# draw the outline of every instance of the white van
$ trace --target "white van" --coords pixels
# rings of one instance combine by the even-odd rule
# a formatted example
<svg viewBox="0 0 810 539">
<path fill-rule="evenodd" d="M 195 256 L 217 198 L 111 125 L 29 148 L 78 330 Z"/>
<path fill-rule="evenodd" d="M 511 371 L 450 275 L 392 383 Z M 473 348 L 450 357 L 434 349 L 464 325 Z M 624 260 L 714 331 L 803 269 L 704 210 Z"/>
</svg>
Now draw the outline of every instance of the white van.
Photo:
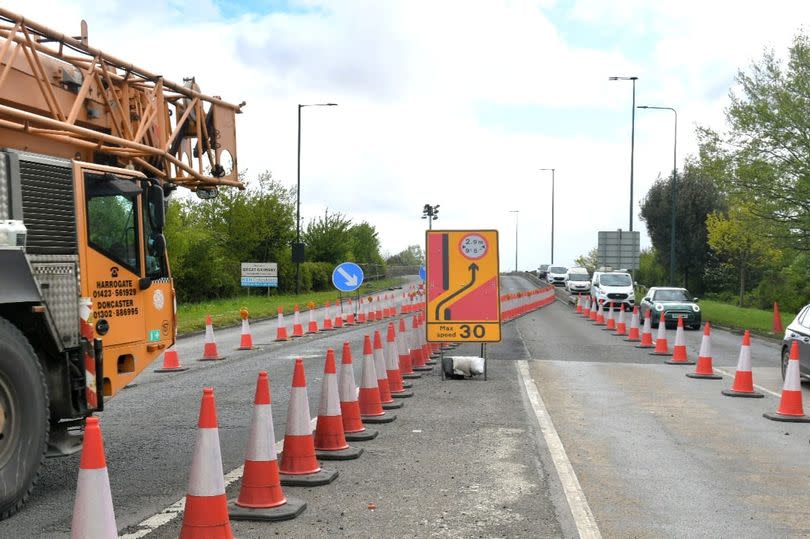
<svg viewBox="0 0 810 539">
<path fill-rule="evenodd" d="M 576 296 L 578 294 L 586 294 L 590 293 L 591 285 L 590 276 L 587 269 L 582 267 L 574 267 L 568 269 L 565 281 L 565 288 L 572 296 Z"/>
<path fill-rule="evenodd" d="M 597 302 L 602 303 L 606 310 L 612 302 L 614 310 L 621 308 L 627 311 L 631 311 L 635 305 L 634 284 L 631 275 L 626 272 L 617 271 L 603 272 L 596 271 L 592 277 L 591 296 Z"/>
<path fill-rule="evenodd" d="M 555 266 L 553 265 L 548 268 L 547 272 L 546 281 L 550 284 L 556 285 L 563 286 L 565 283 L 567 268 L 562 266 Z"/>
</svg>

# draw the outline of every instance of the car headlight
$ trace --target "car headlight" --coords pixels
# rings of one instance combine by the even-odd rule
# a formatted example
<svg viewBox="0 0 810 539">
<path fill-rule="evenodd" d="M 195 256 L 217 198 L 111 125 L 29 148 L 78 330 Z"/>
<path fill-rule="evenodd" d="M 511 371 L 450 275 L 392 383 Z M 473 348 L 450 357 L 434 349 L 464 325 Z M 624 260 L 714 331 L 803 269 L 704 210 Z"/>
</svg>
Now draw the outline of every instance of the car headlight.
<svg viewBox="0 0 810 539">
<path fill-rule="evenodd" d="M 654 307 L 656 311 L 660 312 L 663 311 L 663 305 L 660 303 L 656 303 Z"/>
<path fill-rule="evenodd" d="M 693 304 L 692 306 L 692 310 L 697 313 L 698 312 L 700 312 L 700 308 L 697 304 Z"/>
</svg>

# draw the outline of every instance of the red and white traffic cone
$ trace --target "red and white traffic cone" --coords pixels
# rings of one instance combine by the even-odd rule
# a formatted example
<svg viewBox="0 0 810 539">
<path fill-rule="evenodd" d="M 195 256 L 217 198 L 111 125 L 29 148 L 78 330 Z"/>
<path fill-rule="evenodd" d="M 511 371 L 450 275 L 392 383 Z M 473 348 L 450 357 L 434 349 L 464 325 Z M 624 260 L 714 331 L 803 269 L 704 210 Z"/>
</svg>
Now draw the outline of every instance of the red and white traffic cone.
<svg viewBox="0 0 810 539">
<path fill-rule="evenodd" d="M 358 458 L 363 452 L 362 448 L 352 447 L 347 443 L 344 432 L 334 353 L 333 348 L 328 348 L 326 355 L 323 384 L 321 393 L 314 439 L 315 450 L 318 458 L 325 460 L 349 460 Z"/>
<path fill-rule="evenodd" d="M 195 447 L 193 455 L 185 504 L 184 516 L 180 535 L 180 539 L 195 539 L 200 537 L 229 539 L 233 537 L 229 519 L 221 457 L 220 441 L 218 433 L 218 422 L 213 388 L 203 388 Z"/>
<path fill-rule="evenodd" d="M 366 310 L 366 304 L 362 299 L 358 299 L 358 311 L 357 322 L 358 324 L 362 323 L 366 323 L 367 319 Z"/>
<path fill-rule="evenodd" d="M 351 298 L 348 298 L 348 313 L 346 321 L 346 325 L 353 325 L 356 323 L 353 303 Z"/>
<path fill-rule="evenodd" d="M 414 371 L 431 371 L 434 367 L 426 365 L 426 359 L 424 355 L 420 336 L 421 328 L 419 321 L 421 314 L 417 312 L 412 318 L 411 330 L 410 333 L 411 341 L 410 350 L 412 367 Z"/>
<path fill-rule="evenodd" d="M 96 538 L 105 539 L 118 537 L 117 527 L 112 500 L 102 435 L 97 417 L 88 417 L 85 422 L 84 437 L 71 528 L 72 539 Z"/>
<path fill-rule="evenodd" d="M 383 318 L 383 307 L 381 299 L 382 298 L 378 295 L 376 298 L 375 307 L 375 319 L 378 320 L 382 320 Z"/>
<path fill-rule="evenodd" d="M 696 367 L 695 371 L 691 373 L 686 373 L 686 376 L 692 378 L 721 380 L 722 376 L 715 373 L 713 369 L 712 360 L 711 341 L 710 328 L 710 324 L 707 320 L 704 325 L 704 333 L 702 339 Z"/>
<path fill-rule="evenodd" d="M 591 302 L 591 310 L 589 318 L 593 323 L 598 323 L 599 303 L 594 297 Z"/>
<path fill-rule="evenodd" d="M 367 303 L 366 318 L 367 322 L 372 322 L 376 321 L 376 312 L 373 304 L 374 302 L 374 298 L 370 296 L 367 299 L 368 305 Z"/>
<path fill-rule="evenodd" d="M 284 324 L 283 308 L 278 306 L 277 313 L 277 332 L 276 341 L 286 341 L 289 339 L 288 335 L 287 330 Z"/>
<path fill-rule="evenodd" d="M 397 336 L 397 347 L 399 362 L 400 373 L 404 379 L 417 379 L 421 378 L 421 374 L 414 372 L 412 366 L 412 362 L 410 350 L 410 346 L 411 338 L 404 318 L 399 319 L 399 332 Z"/>
<path fill-rule="evenodd" d="M 796 422 L 810 422 L 810 417 L 806 416 L 803 411 L 802 393 L 800 375 L 799 349 L 797 340 L 793 340 L 791 346 L 789 354 L 789 359 L 785 374 L 784 382 L 779 407 L 776 413 L 767 412 L 763 414 L 764 417 L 775 421 Z"/>
<path fill-rule="evenodd" d="M 309 304 L 308 319 L 308 326 L 307 333 L 318 333 L 319 329 L 316 321 L 314 316 L 315 306 L 314 302 Z"/>
<path fill-rule="evenodd" d="M 400 371 L 400 366 L 398 346 L 394 324 L 392 322 L 388 324 L 385 352 L 386 369 L 388 378 L 390 392 L 393 398 L 408 398 L 413 396 L 413 392 L 406 390 Z"/>
<path fill-rule="evenodd" d="M 606 325 L 606 321 L 604 313 L 604 305 L 603 303 L 599 303 L 597 311 L 596 325 L 601 326 L 602 326 Z"/>
<path fill-rule="evenodd" d="M 606 322 L 606 327 L 602 329 L 605 331 L 612 331 L 616 329 L 616 324 L 614 312 L 613 308 L 614 304 L 612 302 L 608 304 L 607 309 L 608 310 L 607 315 L 605 318 Z"/>
<path fill-rule="evenodd" d="M 638 308 L 634 306 L 631 317 L 630 328 L 629 327 L 628 337 L 623 340 L 630 342 L 638 342 L 641 340 L 640 336 L 639 317 L 639 313 Z"/>
<path fill-rule="evenodd" d="M 342 306 L 342 301 L 336 303 L 336 313 L 334 321 L 334 327 L 337 329 L 342 328 L 344 320 L 343 321 Z"/>
<path fill-rule="evenodd" d="M 331 304 L 328 300 L 325 303 L 324 319 L 322 323 L 322 330 L 324 331 L 333 330 L 334 328 L 331 317 Z"/>
<path fill-rule="evenodd" d="M 380 401 L 384 410 L 403 408 L 403 403 L 394 401 L 391 395 L 389 382 L 387 374 L 387 363 L 379 330 L 375 330 L 373 336 L 373 352 L 375 372 L 377 377 L 380 394 Z"/>
<path fill-rule="evenodd" d="M 580 292 L 577 295 L 577 299 L 575 303 L 575 313 L 578 314 L 582 314 L 583 310 L 582 296 Z"/>
<path fill-rule="evenodd" d="M 657 334 L 654 351 L 649 354 L 651 355 L 666 356 L 670 356 L 673 354 L 669 351 L 668 342 L 666 335 L 666 326 L 664 313 L 661 311 L 657 332 Z"/>
<path fill-rule="evenodd" d="M 298 358 L 295 362 L 292 384 L 288 405 L 288 411 L 284 443 L 280 464 L 280 470 L 281 484 L 287 486 L 318 486 L 330 483 L 337 477 L 339 471 L 323 469 L 320 465 L 316 457 L 310 419 L 305 373 L 302 359 Z"/>
<path fill-rule="evenodd" d="M 436 361 L 431 356 L 431 350 L 430 345 L 427 341 L 426 337 L 425 322 L 425 314 L 419 314 L 419 329 L 418 333 L 422 351 L 422 356 L 424 359 L 426 366 L 432 366 L 436 364 Z"/>
<path fill-rule="evenodd" d="M 339 375 L 339 391 L 341 412 L 344 434 L 347 441 L 366 441 L 376 438 L 378 431 L 369 430 L 364 426 L 361 418 L 358 397 L 358 392 L 355 382 L 353 370 L 351 349 L 348 342 L 343 342 L 342 357 Z"/>
<path fill-rule="evenodd" d="M 583 301 L 584 301 L 583 306 L 583 310 L 582 314 L 584 318 L 590 318 L 591 310 L 591 301 L 590 296 L 586 296 Z"/>
<path fill-rule="evenodd" d="M 200 361 L 221 360 L 226 358 L 219 355 L 214 335 L 211 316 L 209 314 L 206 319 L 205 337 L 203 355 Z"/>
<path fill-rule="evenodd" d="M 620 308 L 618 316 L 618 320 L 616 324 L 616 330 L 612 335 L 618 336 L 622 336 L 626 335 L 627 329 L 626 324 L 624 318 L 625 318 L 624 313 L 624 307 L 620 305 Z"/>
<path fill-rule="evenodd" d="M 692 365 L 696 363 L 688 359 L 685 341 L 683 321 L 683 317 L 679 315 L 673 351 L 672 358 L 666 361 L 667 364 L 686 365 Z"/>
<path fill-rule="evenodd" d="M 176 372 L 180 372 L 188 370 L 188 367 L 183 367 L 180 362 L 175 346 L 170 346 L 163 355 L 163 366 L 153 371 L 157 373 Z"/>
<path fill-rule="evenodd" d="M 304 335 L 303 326 L 300 319 L 300 315 L 299 306 L 295 304 L 294 309 L 294 313 L 293 328 L 292 337 L 301 337 Z"/>
<path fill-rule="evenodd" d="M 750 344 L 750 333 L 747 329 L 744 334 L 738 360 L 737 367 L 733 384 L 731 390 L 722 390 L 721 394 L 732 397 L 755 398 L 763 398 L 764 394 L 754 391 Z"/>
<path fill-rule="evenodd" d="M 246 454 L 240 491 L 237 498 L 229 501 L 228 508 L 230 518 L 234 520 L 280 521 L 294 518 L 306 509 L 306 502 L 298 498 L 285 496 L 280 481 L 276 450 L 268 375 L 266 371 L 260 371 L 258 375 Z"/>
<path fill-rule="evenodd" d="M 375 364 L 372 347 L 371 340 L 367 334 L 364 338 L 364 349 L 362 365 L 361 384 L 359 391 L 359 404 L 362 421 L 365 423 L 387 423 L 396 419 L 396 415 L 385 412 L 382 406 L 378 379 L 375 370 Z"/>
<path fill-rule="evenodd" d="M 641 334 L 641 341 L 639 345 L 636 345 L 636 348 L 653 348 L 651 325 L 652 313 L 650 309 L 646 314 Z"/>
<path fill-rule="evenodd" d="M 241 323 L 240 345 L 238 350 L 253 350 L 254 348 L 251 331 L 250 330 L 249 321 L 247 317 L 248 316 L 244 316 Z"/>
</svg>

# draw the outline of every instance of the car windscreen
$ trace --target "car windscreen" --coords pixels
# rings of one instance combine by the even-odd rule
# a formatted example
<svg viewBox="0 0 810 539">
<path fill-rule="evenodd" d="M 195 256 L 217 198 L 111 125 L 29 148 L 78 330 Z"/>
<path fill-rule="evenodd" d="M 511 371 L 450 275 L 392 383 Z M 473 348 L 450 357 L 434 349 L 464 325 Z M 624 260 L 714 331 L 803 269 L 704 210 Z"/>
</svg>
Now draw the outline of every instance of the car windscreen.
<svg viewBox="0 0 810 539">
<path fill-rule="evenodd" d="M 604 286 L 628 286 L 632 285 L 630 276 L 626 274 L 603 274 L 600 278 L 600 284 Z"/>
<path fill-rule="evenodd" d="M 567 278 L 571 281 L 588 281 L 590 277 L 586 274 L 569 274 Z"/>
<path fill-rule="evenodd" d="M 563 274 L 567 272 L 567 268 L 564 267 L 552 266 L 548 268 L 548 272 L 551 273 L 559 274 Z"/>
<path fill-rule="evenodd" d="M 686 290 L 660 290 L 655 292 L 654 297 L 654 301 L 692 301 L 692 300 L 689 294 Z"/>
</svg>

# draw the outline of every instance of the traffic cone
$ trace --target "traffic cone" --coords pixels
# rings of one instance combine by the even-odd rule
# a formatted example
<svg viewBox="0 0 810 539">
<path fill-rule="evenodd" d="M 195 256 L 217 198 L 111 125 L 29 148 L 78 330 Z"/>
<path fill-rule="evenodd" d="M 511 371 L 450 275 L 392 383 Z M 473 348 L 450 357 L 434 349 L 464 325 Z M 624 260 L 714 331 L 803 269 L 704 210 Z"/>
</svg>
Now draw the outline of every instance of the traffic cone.
<svg viewBox="0 0 810 539">
<path fill-rule="evenodd" d="M 364 423 L 387 423 L 395 420 L 397 416 L 385 412 L 382 407 L 378 379 L 376 373 L 371 340 L 367 334 L 364 339 L 364 350 L 361 379 L 361 386 L 359 392 L 359 403 L 361 418 Z"/>
<path fill-rule="evenodd" d="M 369 430 L 364 426 L 361 418 L 358 397 L 358 392 L 355 382 L 353 370 L 351 350 L 348 342 L 343 342 L 342 357 L 339 375 L 339 391 L 342 421 L 345 439 L 349 441 L 366 441 L 376 438 L 378 431 Z"/>
<path fill-rule="evenodd" d="M 591 310 L 589 318 L 593 323 L 598 323 L 599 305 L 598 301 L 594 297 L 591 304 Z"/>
<path fill-rule="evenodd" d="M 336 303 L 336 313 L 334 321 L 334 326 L 337 330 L 343 327 L 343 321 L 344 323 L 342 312 L 342 301 Z"/>
<path fill-rule="evenodd" d="M 324 460 L 349 460 L 358 458 L 363 452 L 362 448 L 351 447 L 347 442 L 344 433 L 342 416 L 333 348 L 327 348 L 323 384 L 321 393 L 314 439 L 314 444 L 317 457 Z"/>
<path fill-rule="evenodd" d="M 373 336 L 373 353 L 375 372 L 377 377 L 380 396 L 380 401 L 384 410 L 402 408 L 403 402 L 395 402 L 391 396 L 390 387 L 387 374 L 387 363 L 382 345 L 381 335 L 379 330 L 375 330 Z"/>
<path fill-rule="evenodd" d="M 102 435 L 98 417 L 88 417 L 85 421 L 84 435 L 71 528 L 71 538 L 76 539 L 94 538 L 107 539 L 117 539 L 118 535 L 110 487 Z"/>
<path fill-rule="evenodd" d="M 576 314 L 582 314 L 583 311 L 582 296 L 580 292 L 577 296 L 576 306 L 575 310 Z"/>
<path fill-rule="evenodd" d="M 301 337 L 304 335 L 303 326 L 300 319 L 300 315 L 299 306 L 296 304 L 294 307 L 294 317 L 293 330 L 292 337 Z"/>
<path fill-rule="evenodd" d="M 314 315 L 315 305 L 312 301 L 308 305 L 309 309 L 308 316 L 308 326 L 307 333 L 318 333 L 319 329 L 316 321 Z"/>
<path fill-rule="evenodd" d="M 375 306 L 376 306 L 375 313 L 375 319 L 378 320 L 382 320 L 383 318 L 383 309 L 381 299 L 379 295 L 378 295 L 376 299 Z"/>
<path fill-rule="evenodd" d="M 228 508 L 223 475 L 216 408 L 213 388 L 205 387 L 201 401 L 195 447 L 192 460 L 180 538 L 184 539 L 209 538 L 233 538 L 228 513 Z"/>
<path fill-rule="evenodd" d="M 672 358 L 666 361 L 667 364 L 686 365 L 692 365 L 696 362 L 688 360 L 685 342 L 683 320 L 683 316 L 679 316 L 674 345 L 673 350 Z"/>
<path fill-rule="evenodd" d="M 254 348 L 252 337 L 250 329 L 247 310 L 243 309 L 240 313 L 242 317 L 240 343 L 238 350 L 253 350 Z"/>
<path fill-rule="evenodd" d="M 774 302 L 773 307 L 773 333 L 781 333 L 784 331 L 779 308 L 778 303 Z"/>
<path fill-rule="evenodd" d="M 638 348 L 651 348 L 654 346 L 652 340 L 651 324 L 652 312 L 650 309 L 646 314 L 641 335 L 641 343 L 635 347 Z"/>
<path fill-rule="evenodd" d="M 604 304 L 600 302 L 598 306 L 597 312 L 596 325 L 600 326 L 604 326 L 606 324 L 604 312 Z"/>
<path fill-rule="evenodd" d="M 215 340 L 211 316 L 207 314 L 206 323 L 203 356 L 200 360 L 201 361 L 221 360 L 226 358 L 218 354 L 217 346 Z"/>
<path fill-rule="evenodd" d="M 639 330 L 639 317 L 638 308 L 634 306 L 631 318 L 630 327 L 628 337 L 623 340 L 630 342 L 638 342 L 641 340 Z"/>
<path fill-rule="evenodd" d="M 426 365 L 431 367 L 437 363 L 431 356 L 431 352 L 430 345 L 427 341 L 426 337 L 425 322 L 425 315 L 420 313 L 419 318 L 419 330 L 418 335 L 421 343 L 422 355 L 424 359 Z"/>
<path fill-rule="evenodd" d="M 686 376 L 691 378 L 710 379 L 721 380 L 722 376 L 714 373 L 712 363 L 711 339 L 710 330 L 710 324 L 707 320 L 704 325 L 704 332 L 701 343 L 699 354 L 695 371 L 692 373 L 686 373 Z"/>
<path fill-rule="evenodd" d="M 370 295 L 367 299 L 368 303 L 368 306 L 366 318 L 368 322 L 372 322 L 376 321 L 376 312 L 373 304 L 374 300 Z"/>
<path fill-rule="evenodd" d="M 722 390 L 721 394 L 732 397 L 755 398 L 763 398 L 764 394 L 754 391 L 751 360 L 750 339 L 750 333 L 747 329 L 744 334 L 739 354 L 737 367 L 733 384 L 731 390 Z"/>
<path fill-rule="evenodd" d="M 413 396 L 413 392 L 407 391 L 404 385 L 400 371 L 398 347 L 395 328 L 393 322 L 388 323 L 385 353 L 386 368 L 391 395 L 395 398 L 408 398 Z"/>
<path fill-rule="evenodd" d="M 410 348 L 412 367 L 414 371 L 432 371 L 433 367 L 426 365 L 426 363 L 421 342 L 420 333 L 421 330 L 419 322 L 420 313 L 416 313 L 412 318 L 412 323 L 410 335 L 411 337 L 411 346 Z"/>
<path fill-rule="evenodd" d="M 584 300 L 584 304 L 583 311 L 582 313 L 584 318 L 590 318 L 591 310 L 591 303 L 590 296 L 586 296 Z"/>
<path fill-rule="evenodd" d="M 614 304 L 612 302 L 607 304 L 607 308 L 608 312 L 606 317 L 606 326 L 602 331 L 611 331 L 616 329 L 616 324 L 614 312 L 613 308 Z"/>
<path fill-rule="evenodd" d="M 325 311 L 324 312 L 324 319 L 322 323 L 322 327 L 321 330 L 324 331 L 333 330 L 334 328 L 332 323 L 331 314 L 331 305 L 329 301 L 326 301 L 324 307 Z"/>
<path fill-rule="evenodd" d="M 279 521 L 292 519 L 302 513 L 306 507 L 306 502 L 301 499 L 285 496 L 280 481 L 276 450 L 268 375 L 266 371 L 260 371 L 258 375 L 246 454 L 240 490 L 238 497 L 229 501 L 228 510 L 230 518 L 236 520 Z"/>
<path fill-rule="evenodd" d="M 362 299 L 358 299 L 358 313 L 356 322 L 359 324 L 362 323 L 366 323 L 367 319 L 366 312 L 366 304 Z"/>
<path fill-rule="evenodd" d="M 666 335 L 666 330 L 665 317 L 663 311 L 661 313 L 657 331 L 657 336 L 654 351 L 650 353 L 650 355 L 669 356 L 673 355 L 669 352 L 668 345 L 668 341 Z"/>
<path fill-rule="evenodd" d="M 400 373 L 404 379 L 420 379 L 422 375 L 413 371 L 409 344 L 411 340 L 404 317 L 399 320 L 399 332 L 397 336 L 397 348 L 398 352 Z"/>
<path fill-rule="evenodd" d="M 616 324 L 616 330 L 612 335 L 618 336 L 622 336 L 626 335 L 627 330 L 626 325 L 624 318 L 624 310 L 623 306 L 620 306 L 619 314 L 618 316 L 618 320 Z"/>
<path fill-rule="evenodd" d="M 779 407 L 776 413 L 771 413 L 767 412 L 763 414 L 764 417 L 775 421 L 798 422 L 810 422 L 810 417 L 804 415 L 803 408 L 799 361 L 799 354 L 798 341 L 793 339 L 790 351 L 788 364 L 786 370 L 782 393 Z"/>
<path fill-rule="evenodd" d="M 288 335 L 287 330 L 284 324 L 283 311 L 283 307 L 278 307 L 277 312 L 277 332 L 276 341 L 286 341 L 289 339 Z"/>
<path fill-rule="evenodd" d="M 346 325 L 353 325 L 356 323 L 353 303 L 351 298 L 348 298 L 348 313 L 346 321 Z"/>
<path fill-rule="evenodd" d="M 330 483 L 338 476 L 338 470 L 328 470 L 321 467 L 316 457 L 310 419 L 306 382 L 302 358 L 298 358 L 295 362 L 292 384 L 288 405 L 288 411 L 283 450 L 280 463 L 281 484 L 287 486 L 318 486 Z"/>
<path fill-rule="evenodd" d="M 157 373 L 174 372 L 180 372 L 188 370 L 188 367 L 181 366 L 178 354 L 174 346 L 170 346 L 163 355 L 163 366 L 153 371 Z"/>
</svg>

